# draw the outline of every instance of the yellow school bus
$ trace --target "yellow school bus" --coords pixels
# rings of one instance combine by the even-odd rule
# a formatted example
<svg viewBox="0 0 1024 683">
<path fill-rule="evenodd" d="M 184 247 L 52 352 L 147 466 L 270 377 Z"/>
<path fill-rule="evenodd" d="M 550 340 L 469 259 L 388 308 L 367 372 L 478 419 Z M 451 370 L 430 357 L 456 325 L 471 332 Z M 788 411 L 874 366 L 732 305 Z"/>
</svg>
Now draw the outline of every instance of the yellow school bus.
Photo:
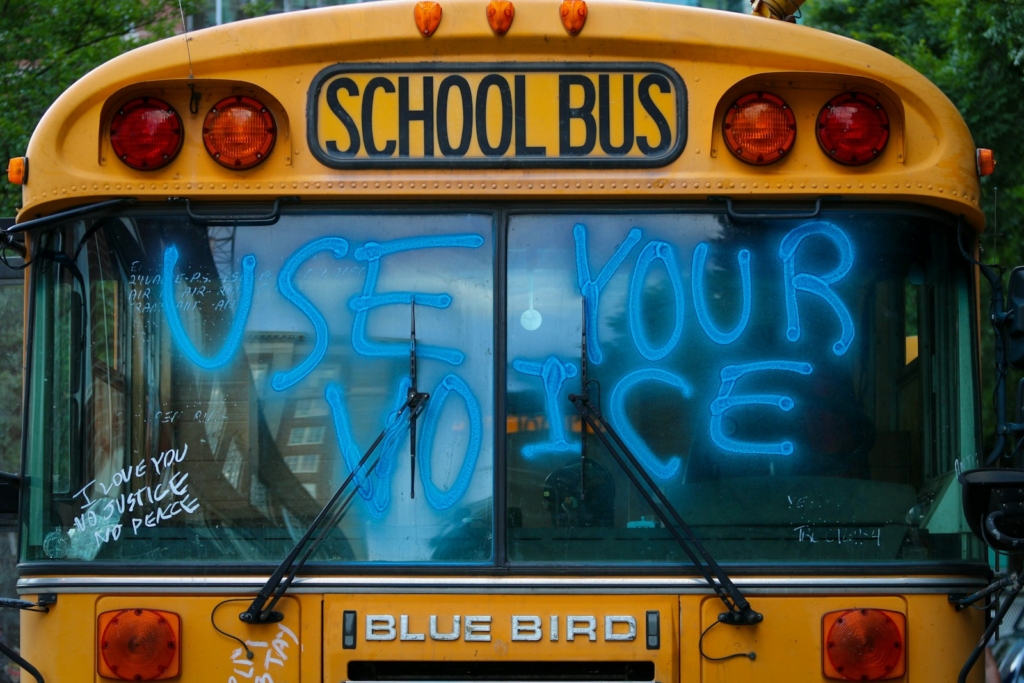
<svg viewBox="0 0 1024 683">
<path fill-rule="evenodd" d="M 988 163 L 956 110 L 935 86 L 899 61 L 860 43 L 773 18 L 615 0 L 443 0 L 350 5 L 268 17 L 182 35 L 128 53 L 82 78 L 52 105 L 10 175 L 24 186 L 17 226 L 27 239 L 26 439 L 20 497 L 19 598 L 38 607 L 22 613 L 22 655 L 46 681 L 174 680 L 237 683 L 436 681 L 952 681 L 984 632 L 985 614 L 949 602 L 987 584 L 986 551 L 963 520 L 956 471 L 980 465 L 978 286 L 970 255 L 983 228 L 978 179 Z"/>
</svg>

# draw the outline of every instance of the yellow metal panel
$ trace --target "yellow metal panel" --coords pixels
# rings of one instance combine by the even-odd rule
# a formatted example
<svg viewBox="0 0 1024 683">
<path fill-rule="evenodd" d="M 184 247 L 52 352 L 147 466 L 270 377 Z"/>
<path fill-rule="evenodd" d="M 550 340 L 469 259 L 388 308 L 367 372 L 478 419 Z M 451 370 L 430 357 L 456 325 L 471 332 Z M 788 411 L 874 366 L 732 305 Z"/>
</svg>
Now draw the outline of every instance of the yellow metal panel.
<svg viewBox="0 0 1024 683">
<path fill-rule="evenodd" d="M 828 612 L 856 608 L 875 608 L 897 611 L 907 615 L 907 675 L 896 681 L 918 682 L 954 680 L 977 641 L 984 626 L 984 615 L 972 609 L 957 613 L 945 595 L 917 595 L 897 596 L 830 595 L 810 597 L 751 597 L 751 605 L 764 615 L 764 622 L 752 627 L 736 627 L 718 623 L 704 638 L 704 653 L 711 658 L 736 653 L 756 652 L 756 659 L 741 657 L 718 662 L 702 659 L 700 679 L 703 683 L 719 683 L 729 681 L 793 681 L 825 683 L 822 666 L 822 616 Z M 701 632 L 715 622 L 723 604 L 716 598 L 702 598 L 700 628 Z M 981 683 L 980 665 L 970 680 Z M 687 613 L 689 598 L 682 600 L 683 615 Z"/>
<path fill-rule="evenodd" d="M 96 621 L 96 595 L 60 595 L 56 603 L 50 606 L 48 613 L 22 611 L 20 622 L 21 656 L 37 668 L 46 681 L 57 681 L 71 683 L 92 683 L 96 676 L 96 650 L 93 632 Z M 21 598 L 35 602 L 39 596 L 23 595 Z M 22 680 L 31 681 L 32 677 L 23 671 Z"/>
<path fill-rule="evenodd" d="M 478 198 L 483 194 L 527 200 L 558 197 L 699 200 L 718 195 L 802 201 L 831 193 L 854 199 L 915 202 L 963 215 L 977 228 L 983 226 L 972 139 L 958 112 L 935 86 L 901 62 L 868 46 L 809 28 L 747 16 L 691 8 L 609 0 L 591 5 L 585 30 L 573 38 L 562 29 L 557 4 L 528 0 L 517 3 L 514 27 L 500 39 L 491 32 L 481 5 L 471 0 L 444 2 L 444 19 L 431 39 L 421 37 L 414 23 L 412 2 L 370 3 L 292 13 L 191 33 L 192 81 L 183 36 L 168 39 L 110 62 L 78 81 L 53 106 L 39 126 L 27 150 L 33 172 L 23 190 L 23 220 L 62 207 L 121 195 L 159 202 L 175 196 L 229 200 L 295 195 L 309 199 Z M 309 149 L 305 127 L 311 83 L 320 71 L 335 64 L 382 63 L 397 74 L 401 65 L 440 61 L 490 64 L 514 74 L 516 62 L 546 63 L 587 62 L 623 63 L 656 62 L 679 73 L 688 96 L 687 144 L 676 161 L 664 167 L 585 170 L 567 168 L 335 170 L 317 161 Z M 798 146 L 780 163 L 761 168 L 748 167 L 717 147 L 721 125 L 715 112 L 736 85 L 760 74 L 803 74 L 816 80 L 798 113 Z M 873 82 L 903 114 L 903 145 L 895 137 L 882 158 L 852 170 L 827 161 L 814 140 L 810 123 L 827 96 Z M 225 88 L 266 93 L 279 104 L 275 115 L 291 123 L 265 163 L 245 173 L 221 169 L 209 159 L 201 143 L 201 123 L 214 97 Z M 132 171 L 116 160 L 100 164 L 112 103 L 144 91 L 147 82 L 183 115 L 186 139 L 181 155 L 167 167 L 151 172 Z M 203 97 L 198 114 L 188 114 L 190 82 Z"/>
<path fill-rule="evenodd" d="M 678 600 L 675 596 L 653 595 L 635 596 L 613 595 L 392 595 L 328 595 L 324 599 L 324 680 L 337 681 L 346 680 L 349 661 L 469 661 L 653 661 L 657 681 L 678 680 Z M 629 640 L 609 640 L 606 617 L 630 617 L 636 620 L 636 637 Z M 646 650 L 645 617 L 647 610 L 660 611 L 661 647 L 656 650 Z M 343 612 L 353 609 L 357 614 L 357 648 L 342 649 Z M 529 627 L 519 637 L 541 637 L 537 640 L 518 640 L 513 637 L 512 616 L 538 618 L 540 633 Z M 610 624 L 612 637 L 625 638 L 627 628 L 621 619 Z M 586 630 L 584 619 L 593 619 L 593 636 L 570 633 L 570 618 L 578 631 Z M 373 618 L 378 625 L 376 637 L 389 639 L 367 640 L 367 618 Z M 431 637 L 430 616 L 436 616 L 435 632 L 451 640 Z M 558 619 L 557 633 L 552 634 L 551 617 Z M 458 629 L 454 628 L 454 617 L 459 619 Z"/>
<path fill-rule="evenodd" d="M 201 597 L 167 597 L 127 595 L 102 597 L 96 601 L 96 614 L 112 610 L 142 608 L 165 610 L 179 614 L 182 620 L 181 653 L 181 679 L 188 680 L 264 683 L 299 681 L 300 677 L 300 637 L 301 630 L 299 602 L 291 597 L 282 599 L 276 608 L 286 616 L 279 624 L 247 625 L 238 620 L 238 614 L 248 606 L 251 598 Z M 211 618 L 221 630 L 244 641 L 254 657 L 249 660 L 241 643 L 214 630 Z M 97 683 L 110 680 L 93 673 Z M 95 626 L 95 614 L 90 619 Z"/>
<path fill-rule="evenodd" d="M 319 599 L 300 624 L 301 609 L 297 598 L 285 598 L 277 606 L 286 616 L 280 624 L 249 626 L 238 620 L 238 615 L 250 602 L 251 598 L 225 603 L 216 609 L 216 623 L 222 630 L 247 642 L 255 657 L 249 661 L 238 642 L 217 632 L 211 624 L 211 614 L 216 606 L 232 597 L 197 597 L 136 595 L 108 596 L 60 594 L 48 613 L 22 612 L 21 639 L 23 656 L 40 670 L 46 680 L 64 683 L 102 683 L 110 680 L 97 674 L 97 615 L 106 611 L 135 608 L 163 610 L 180 614 L 182 627 L 181 640 L 182 665 L 180 680 L 248 683 L 297 683 L 300 678 L 300 663 L 318 673 L 320 632 Z"/>
</svg>

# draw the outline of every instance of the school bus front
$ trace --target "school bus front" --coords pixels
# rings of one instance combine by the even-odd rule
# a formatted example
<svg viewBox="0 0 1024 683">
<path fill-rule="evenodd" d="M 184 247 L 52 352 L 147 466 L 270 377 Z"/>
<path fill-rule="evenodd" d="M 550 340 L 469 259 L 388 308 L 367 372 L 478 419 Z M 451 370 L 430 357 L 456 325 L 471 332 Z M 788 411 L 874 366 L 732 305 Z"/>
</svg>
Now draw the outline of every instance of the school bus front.
<svg viewBox="0 0 1024 683">
<path fill-rule="evenodd" d="M 557 2 L 479 4 L 447 1 L 429 37 L 412 3 L 382 3 L 295 13 L 189 34 L 114 61 L 81 80 L 51 108 L 29 146 L 21 217 L 30 246 L 27 407 L 19 592 L 47 609 L 22 614 L 22 653 L 50 681 L 504 681 L 951 680 L 984 629 L 984 614 L 949 603 L 983 585 L 989 569 L 961 514 L 956 468 L 978 460 L 977 307 L 968 250 L 982 227 L 974 145 L 953 106 L 917 73 L 868 47 L 798 26 L 689 8 L 610 2 L 591 5 L 578 35 L 564 29 Z M 488 22 L 499 13 L 513 22 L 498 36 Z"/>
</svg>

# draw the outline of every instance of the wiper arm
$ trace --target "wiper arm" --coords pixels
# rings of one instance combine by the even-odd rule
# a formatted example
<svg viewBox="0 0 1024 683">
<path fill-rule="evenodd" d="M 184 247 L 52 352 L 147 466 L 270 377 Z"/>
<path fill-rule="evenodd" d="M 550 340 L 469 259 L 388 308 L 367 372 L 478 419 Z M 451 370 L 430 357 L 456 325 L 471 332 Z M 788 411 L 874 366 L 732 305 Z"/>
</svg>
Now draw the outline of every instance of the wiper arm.
<svg viewBox="0 0 1024 683">
<path fill-rule="evenodd" d="M 407 411 L 410 423 L 410 452 L 414 469 L 416 436 L 415 422 L 429 398 L 429 394 L 418 392 L 417 387 L 417 361 L 415 337 L 415 304 L 414 299 L 410 337 L 410 386 L 405 401 L 373 442 L 330 499 L 313 520 L 307 530 L 262 587 L 247 610 L 239 614 L 239 620 L 251 624 L 264 624 L 280 622 L 283 618 L 283 613 L 273 609 L 291 585 L 295 577 L 326 536 L 342 519 L 352 498 L 358 489 L 359 483 L 343 504 L 335 509 L 338 501 L 374 452 Z M 383 452 L 367 469 L 365 477 L 369 477 L 383 457 Z M 313 542 L 307 549 L 307 544 L 317 529 L 321 530 Z"/>
<path fill-rule="evenodd" d="M 98 212 L 121 205 L 134 203 L 138 200 L 133 198 L 123 197 L 79 206 L 56 213 L 15 224 L 3 231 L 6 238 L 15 233 L 24 232 L 37 228 L 47 226 L 73 218 L 80 218 Z"/>
<path fill-rule="evenodd" d="M 587 363 L 586 300 L 584 299 L 581 347 L 581 393 L 568 396 L 585 424 L 589 427 L 612 456 L 706 581 L 726 606 L 727 611 L 719 615 L 719 621 L 733 625 L 753 625 L 763 621 L 763 615 L 753 610 L 746 599 L 688 525 L 621 438 L 603 416 L 597 403 L 592 403 L 589 394 Z"/>
</svg>

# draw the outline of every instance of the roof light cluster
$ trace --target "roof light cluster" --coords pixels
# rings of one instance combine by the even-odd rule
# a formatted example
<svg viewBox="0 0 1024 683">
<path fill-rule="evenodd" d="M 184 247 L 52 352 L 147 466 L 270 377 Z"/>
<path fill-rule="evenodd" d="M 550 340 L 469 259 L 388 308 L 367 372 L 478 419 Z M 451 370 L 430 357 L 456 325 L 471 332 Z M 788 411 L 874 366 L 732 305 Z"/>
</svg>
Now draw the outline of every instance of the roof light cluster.
<svg viewBox="0 0 1024 683">
<path fill-rule="evenodd" d="M 821 108 L 816 121 L 816 134 L 821 149 L 833 160 L 843 165 L 858 166 L 868 163 L 882 154 L 890 137 L 889 117 L 884 107 L 876 100 L 862 93 L 846 92 L 831 99 Z M 792 150 L 796 137 L 796 122 L 794 114 L 786 102 L 776 95 L 765 92 L 755 92 L 741 96 L 726 111 L 722 129 L 726 145 L 737 158 L 752 165 L 767 165 L 779 160 Z"/>
<path fill-rule="evenodd" d="M 271 153 L 276 140 L 277 130 L 274 117 L 266 106 L 253 98 L 242 96 L 231 96 L 216 103 L 205 117 L 202 130 L 203 145 L 214 161 L 231 170 L 248 170 L 260 164 Z M 181 118 L 171 105 L 154 97 L 142 97 L 127 102 L 115 113 L 110 125 L 110 141 L 114 152 L 120 160 L 132 169 L 144 171 L 157 170 L 172 162 L 183 147 L 184 129 Z"/>
</svg>

